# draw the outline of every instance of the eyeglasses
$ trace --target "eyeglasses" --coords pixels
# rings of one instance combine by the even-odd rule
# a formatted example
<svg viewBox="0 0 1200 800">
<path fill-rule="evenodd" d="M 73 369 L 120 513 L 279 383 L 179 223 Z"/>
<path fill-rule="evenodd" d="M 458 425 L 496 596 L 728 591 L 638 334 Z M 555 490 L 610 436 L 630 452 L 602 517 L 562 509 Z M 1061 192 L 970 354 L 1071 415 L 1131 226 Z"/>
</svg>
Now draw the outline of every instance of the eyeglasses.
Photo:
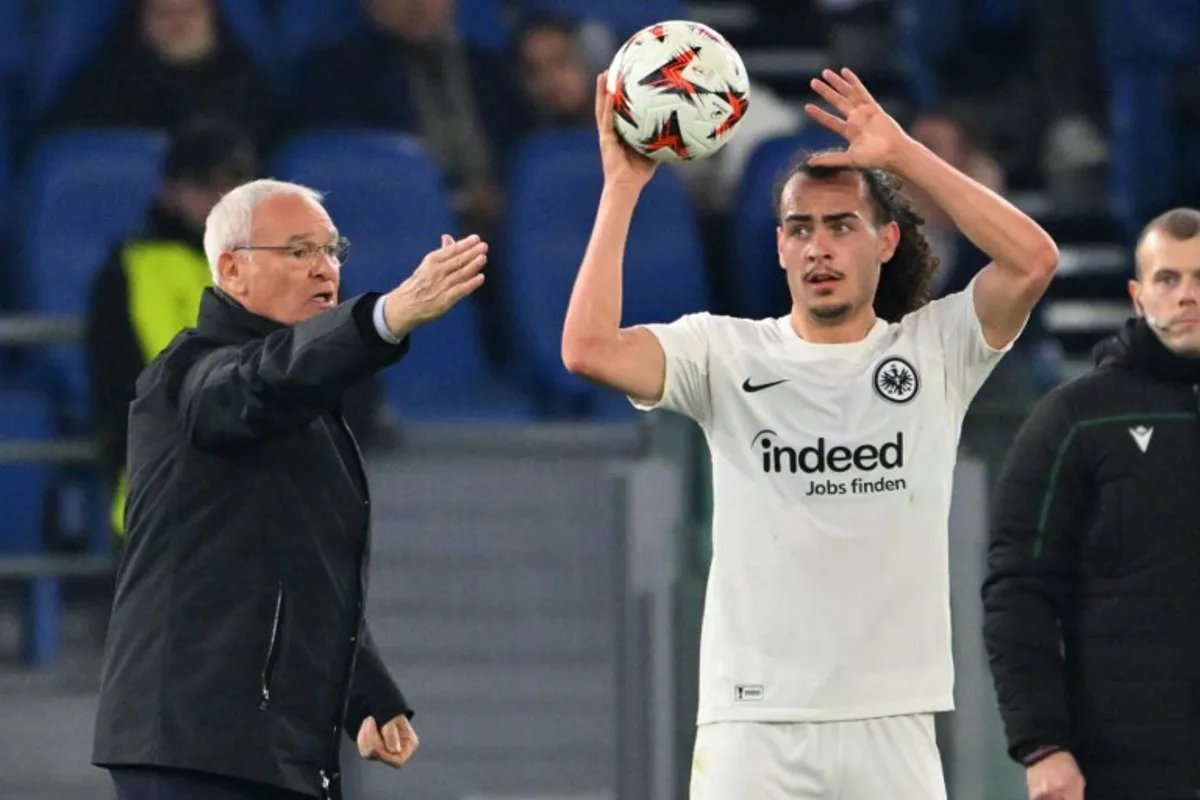
<svg viewBox="0 0 1200 800">
<path fill-rule="evenodd" d="M 278 251 L 286 253 L 288 257 L 302 262 L 311 264 L 317 259 L 318 255 L 323 255 L 335 261 L 340 265 L 345 263 L 348 257 L 350 242 L 344 237 L 340 237 L 332 243 L 321 245 L 309 242 L 287 245 L 261 246 L 242 245 L 231 248 L 235 251 L 242 250 L 252 251 L 259 250 Z"/>
</svg>

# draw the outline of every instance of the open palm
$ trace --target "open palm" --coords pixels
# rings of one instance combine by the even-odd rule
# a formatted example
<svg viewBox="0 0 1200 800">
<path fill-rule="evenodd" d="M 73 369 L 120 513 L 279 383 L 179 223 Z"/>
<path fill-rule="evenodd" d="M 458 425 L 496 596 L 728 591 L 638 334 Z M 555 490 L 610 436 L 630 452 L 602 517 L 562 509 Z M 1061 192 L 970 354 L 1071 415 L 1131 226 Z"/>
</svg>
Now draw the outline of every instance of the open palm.
<svg viewBox="0 0 1200 800">
<path fill-rule="evenodd" d="M 816 166 L 871 168 L 887 169 L 891 167 L 898 152 L 908 137 L 899 124 L 887 114 L 852 71 L 844 68 L 840 74 L 829 69 L 822 71 L 822 79 L 813 78 L 811 87 L 842 116 L 837 116 L 811 103 L 805 106 L 806 111 L 815 121 L 846 139 L 848 147 L 845 152 L 829 154 L 813 158 L 810 163 Z"/>
</svg>

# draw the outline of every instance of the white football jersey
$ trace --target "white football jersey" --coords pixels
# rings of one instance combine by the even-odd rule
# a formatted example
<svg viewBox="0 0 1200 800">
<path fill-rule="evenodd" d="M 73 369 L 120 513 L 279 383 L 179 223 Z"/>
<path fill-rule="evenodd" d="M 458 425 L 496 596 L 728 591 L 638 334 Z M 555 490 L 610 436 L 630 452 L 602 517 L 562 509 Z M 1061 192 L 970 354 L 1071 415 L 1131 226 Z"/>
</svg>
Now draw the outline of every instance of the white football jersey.
<svg viewBox="0 0 1200 800">
<path fill-rule="evenodd" d="M 948 519 L 959 435 L 968 404 L 1005 352 L 987 345 L 972 302 L 974 282 L 964 291 L 939 299 L 892 325 L 880 320 L 863 340 L 847 344 L 813 344 L 800 339 L 787 318 L 750 320 L 699 313 L 649 328 L 663 344 L 667 365 L 664 398 L 655 406 L 687 415 L 704 428 L 711 455 L 714 502 L 713 551 L 702 629 L 698 723 L 737 720 L 789 722 L 856 719 L 952 709 L 953 682 L 948 565 Z"/>
</svg>

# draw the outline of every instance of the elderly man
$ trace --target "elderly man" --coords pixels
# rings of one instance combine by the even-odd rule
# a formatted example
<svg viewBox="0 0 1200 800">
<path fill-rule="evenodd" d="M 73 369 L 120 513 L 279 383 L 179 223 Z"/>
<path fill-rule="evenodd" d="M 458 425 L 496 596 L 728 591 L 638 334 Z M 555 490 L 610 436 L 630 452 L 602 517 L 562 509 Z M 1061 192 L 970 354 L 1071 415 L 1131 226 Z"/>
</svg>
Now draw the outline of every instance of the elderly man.
<svg viewBox="0 0 1200 800">
<path fill-rule="evenodd" d="M 339 271 L 347 246 L 321 205 L 319 193 L 298 185 L 260 179 L 236 188 L 221 199 L 207 219 L 204 248 L 217 288 L 205 290 L 195 328 L 184 330 L 140 376 L 129 419 L 127 533 L 105 652 L 93 761 L 111 771 L 120 799 L 339 797 L 339 731 L 356 738 L 361 755 L 399 767 L 417 748 L 411 709 L 385 668 L 364 620 L 369 542 L 370 499 L 361 457 L 338 407 L 346 389 L 405 355 L 411 330 L 440 316 L 482 284 L 487 245 L 474 236 L 457 242 L 446 236 L 405 281 L 388 293 L 337 303 Z"/>
</svg>

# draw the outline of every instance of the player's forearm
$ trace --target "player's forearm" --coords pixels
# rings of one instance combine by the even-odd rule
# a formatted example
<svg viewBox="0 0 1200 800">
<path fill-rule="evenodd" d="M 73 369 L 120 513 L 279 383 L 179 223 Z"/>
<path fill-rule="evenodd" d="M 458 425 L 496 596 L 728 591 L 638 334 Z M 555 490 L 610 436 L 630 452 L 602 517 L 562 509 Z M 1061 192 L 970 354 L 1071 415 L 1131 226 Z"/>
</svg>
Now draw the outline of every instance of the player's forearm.
<svg viewBox="0 0 1200 800">
<path fill-rule="evenodd" d="M 951 217 L 963 234 L 996 264 L 1014 277 L 1042 278 L 1053 272 L 1058 262 L 1058 252 L 1054 240 L 1035 221 L 999 195 L 948 164 L 918 142 L 910 140 L 892 166 L 893 171 L 905 181 L 920 188 Z"/>
<path fill-rule="evenodd" d="M 619 337 L 622 311 L 622 266 L 627 238 L 638 195 L 638 189 L 617 185 L 606 186 L 601 196 L 594 228 L 571 295 L 564 324 L 562 347 L 563 360 L 569 366 L 587 358 L 587 353 L 600 348 Z"/>
</svg>

